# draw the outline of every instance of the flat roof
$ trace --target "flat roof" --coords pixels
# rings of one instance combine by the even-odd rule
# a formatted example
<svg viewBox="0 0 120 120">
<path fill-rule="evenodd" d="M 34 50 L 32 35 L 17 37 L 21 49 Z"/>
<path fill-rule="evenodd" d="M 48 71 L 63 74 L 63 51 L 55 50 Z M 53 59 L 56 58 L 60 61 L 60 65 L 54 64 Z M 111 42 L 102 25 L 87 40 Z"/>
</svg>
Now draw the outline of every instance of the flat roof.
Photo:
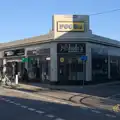
<svg viewBox="0 0 120 120">
<path fill-rule="evenodd" d="M 51 41 L 53 38 L 53 34 L 49 33 L 49 34 L 42 35 L 29 38 L 21 39 L 22 40 L 17 40 L 9 42 L 1 43 L 0 45 L 0 49 L 5 49 L 13 47 L 20 47 L 30 45 L 39 43 L 43 43 Z"/>
<path fill-rule="evenodd" d="M 48 42 L 52 42 L 54 38 L 53 30 L 52 32 L 51 30 L 48 34 L 37 36 L 29 38 L 27 38 L 19 40 L 9 42 L 3 43 L 0 44 L 0 48 L 1 50 L 6 49 L 8 49 L 12 47 L 22 47 L 24 46 L 36 44 Z M 87 40 L 84 41 L 99 43 L 103 44 L 103 43 L 107 45 L 110 45 L 116 47 L 120 47 L 120 41 L 111 39 L 109 38 L 103 37 L 98 35 L 92 34 L 91 37 L 87 36 L 86 37 Z M 61 38 L 58 38 L 58 39 L 59 42 Z M 78 41 L 78 38 L 74 38 L 77 39 Z M 57 40 L 57 39 L 55 40 L 56 42 Z M 63 37 L 62 39 L 64 39 Z"/>
</svg>

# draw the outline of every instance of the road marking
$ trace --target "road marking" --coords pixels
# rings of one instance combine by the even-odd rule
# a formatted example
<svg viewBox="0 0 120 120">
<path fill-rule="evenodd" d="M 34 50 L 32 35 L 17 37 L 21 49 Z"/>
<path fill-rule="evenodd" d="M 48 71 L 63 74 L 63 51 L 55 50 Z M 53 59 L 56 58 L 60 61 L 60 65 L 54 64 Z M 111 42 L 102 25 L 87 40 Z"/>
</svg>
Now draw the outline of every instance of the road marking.
<svg viewBox="0 0 120 120">
<path fill-rule="evenodd" d="M 55 116 L 51 114 L 47 114 L 49 115 L 45 115 L 50 118 L 54 118 Z"/>
<path fill-rule="evenodd" d="M 13 103 L 18 106 L 21 104 L 19 103 Z"/>
<path fill-rule="evenodd" d="M 9 101 L 9 103 L 15 103 L 13 101 Z"/>
<path fill-rule="evenodd" d="M 107 117 L 117 118 L 116 117 L 115 115 L 105 114 Z"/>
<path fill-rule="evenodd" d="M 27 106 L 22 105 L 21 107 L 23 108 L 27 108 Z"/>
<path fill-rule="evenodd" d="M 34 108 L 28 108 L 28 110 L 32 111 L 36 111 L 35 110 Z"/>
<path fill-rule="evenodd" d="M 9 99 L 5 99 L 6 103 L 7 102 L 11 101 Z"/>
<path fill-rule="evenodd" d="M 98 114 L 102 112 L 95 110 L 90 110 L 93 112 Z"/>
<path fill-rule="evenodd" d="M 59 118 L 54 119 L 57 120 L 64 120 L 66 119 Z"/>
<path fill-rule="evenodd" d="M 37 113 L 41 114 L 46 113 L 44 111 L 36 110 Z"/>
</svg>

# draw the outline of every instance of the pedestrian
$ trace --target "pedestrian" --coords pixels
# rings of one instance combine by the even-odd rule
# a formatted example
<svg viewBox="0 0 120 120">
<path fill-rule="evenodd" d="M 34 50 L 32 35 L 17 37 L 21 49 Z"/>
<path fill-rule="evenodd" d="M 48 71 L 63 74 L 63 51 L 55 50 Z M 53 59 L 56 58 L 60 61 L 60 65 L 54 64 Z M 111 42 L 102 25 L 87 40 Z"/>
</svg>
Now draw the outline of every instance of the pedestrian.
<svg viewBox="0 0 120 120">
<path fill-rule="evenodd" d="M 0 70 L 0 74 L 2 78 L 3 76 L 3 65 L 1 65 Z"/>
<path fill-rule="evenodd" d="M 27 82 L 28 83 L 29 82 L 28 73 L 27 69 L 25 67 L 24 69 L 23 76 L 22 77 L 23 81 Z"/>
</svg>

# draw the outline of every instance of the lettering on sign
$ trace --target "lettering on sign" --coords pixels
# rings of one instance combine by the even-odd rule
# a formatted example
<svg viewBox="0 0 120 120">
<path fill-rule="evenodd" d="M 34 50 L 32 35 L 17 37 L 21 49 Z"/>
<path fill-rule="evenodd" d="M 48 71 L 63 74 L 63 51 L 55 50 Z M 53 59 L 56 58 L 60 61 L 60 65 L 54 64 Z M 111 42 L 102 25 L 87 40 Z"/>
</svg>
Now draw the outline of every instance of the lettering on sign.
<svg viewBox="0 0 120 120">
<path fill-rule="evenodd" d="M 14 55 L 14 52 L 13 51 L 9 51 L 5 53 L 8 57 L 9 56 Z"/>
<path fill-rule="evenodd" d="M 60 43 L 57 45 L 57 49 L 58 53 L 85 53 L 85 44 L 81 43 Z"/>
<path fill-rule="evenodd" d="M 83 32 L 84 30 L 84 22 L 74 22 L 70 21 L 72 22 L 68 21 L 70 22 L 58 22 L 57 25 L 57 31 L 60 32 L 69 32 L 67 31 L 71 32 L 69 31 L 74 32 Z"/>
<path fill-rule="evenodd" d="M 13 56 L 19 56 L 24 55 L 25 51 L 24 49 L 14 49 L 16 50 L 4 51 L 4 57 Z"/>
</svg>

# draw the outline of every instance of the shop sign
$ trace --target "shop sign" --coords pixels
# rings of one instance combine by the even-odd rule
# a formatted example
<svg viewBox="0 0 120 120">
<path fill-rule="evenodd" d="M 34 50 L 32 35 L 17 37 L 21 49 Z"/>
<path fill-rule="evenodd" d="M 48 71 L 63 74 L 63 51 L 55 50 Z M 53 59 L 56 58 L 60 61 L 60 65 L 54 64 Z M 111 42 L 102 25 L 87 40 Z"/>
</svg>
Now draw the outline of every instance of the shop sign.
<svg viewBox="0 0 120 120">
<path fill-rule="evenodd" d="M 7 56 L 11 56 L 14 55 L 14 51 L 7 51 L 6 54 Z"/>
<path fill-rule="evenodd" d="M 25 51 L 24 49 L 18 49 L 14 50 L 4 51 L 4 57 L 15 56 L 19 56 L 24 55 Z"/>
<path fill-rule="evenodd" d="M 29 56 L 42 55 L 49 55 L 50 53 L 50 48 L 46 48 L 48 49 L 38 49 L 28 50 L 27 52 L 28 57 Z"/>
<path fill-rule="evenodd" d="M 57 52 L 60 53 L 85 53 L 85 44 L 83 43 L 59 43 L 57 46 Z"/>
<path fill-rule="evenodd" d="M 64 58 L 62 56 L 60 59 L 60 62 L 64 62 Z"/>
<path fill-rule="evenodd" d="M 75 22 L 71 21 L 65 22 L 60 21 L 62 22 L 57 22 L 57 31 L 60 32 L 84 32 L 84 22 Z"/>
</svg>

